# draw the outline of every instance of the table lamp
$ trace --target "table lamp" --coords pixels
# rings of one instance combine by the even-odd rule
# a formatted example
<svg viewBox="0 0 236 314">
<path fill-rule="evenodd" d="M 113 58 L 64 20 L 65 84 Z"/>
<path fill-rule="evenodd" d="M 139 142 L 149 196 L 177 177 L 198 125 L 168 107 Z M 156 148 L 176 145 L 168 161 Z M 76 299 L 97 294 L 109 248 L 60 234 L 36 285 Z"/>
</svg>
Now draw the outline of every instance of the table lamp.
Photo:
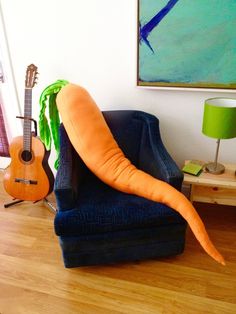
<svg viewBox="0 0 236 314">
<path fill-rule="evenodd" d="M 215 158 L 214 162 L 208 163 L 205 167 L 207 171 L 213 174 L 220 174 L 224 172 L 225 168 L 222 164 L 218 163 L 218 157 L 220 141 L 222 139 L 230 139 L 236 137 L 236 99 L 224 98 L 212 98 L 205 101 L 204 110 L 202 130 L 203 134 L 210 137 L 217 139 L 217 145 Z"/>
</svg>

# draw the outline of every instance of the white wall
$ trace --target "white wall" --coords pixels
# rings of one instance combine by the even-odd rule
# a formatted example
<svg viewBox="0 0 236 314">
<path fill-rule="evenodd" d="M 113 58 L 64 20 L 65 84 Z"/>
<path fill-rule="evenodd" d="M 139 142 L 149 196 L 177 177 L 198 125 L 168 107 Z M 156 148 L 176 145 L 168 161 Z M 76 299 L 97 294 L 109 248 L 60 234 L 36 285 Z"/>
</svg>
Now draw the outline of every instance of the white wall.
<svg viewBox="0 0 236 314">
<path fill-rule="evenodd" d="M 189 158 L 211 160 L 215 153 L 215 141 L 204 136 L 201 132 L 201 128 L 204 100 L 209 97 L 224 96 L 236 98 L 236 94 L 228 93 L 189 91 L 146 90 L 136 87 L 136 68 L 137 0 L 6 0 L 2 0 L 2 4 L 18 91 L 23 107 L 24 76 L 27 65 L 33 62 L 39 67 L 39 84 L 33 89 L 34 110 L 34 118 L 38 117 L 38 99 L 41 92 L 46 86 L 56 80 L 62 78 L 82 85 L 88 89 L 102 110 L 107 109 L 140 109 L 154 114 L 160 118 L 162 136 L 164 143 L 175 160 L 181 165 L 184 159 Z M 222 141 L 219 159 L 225 162 L 236 162 L 236 139 Z M 11 124 L 14 125 L 14 117 Z"/>
</svg>

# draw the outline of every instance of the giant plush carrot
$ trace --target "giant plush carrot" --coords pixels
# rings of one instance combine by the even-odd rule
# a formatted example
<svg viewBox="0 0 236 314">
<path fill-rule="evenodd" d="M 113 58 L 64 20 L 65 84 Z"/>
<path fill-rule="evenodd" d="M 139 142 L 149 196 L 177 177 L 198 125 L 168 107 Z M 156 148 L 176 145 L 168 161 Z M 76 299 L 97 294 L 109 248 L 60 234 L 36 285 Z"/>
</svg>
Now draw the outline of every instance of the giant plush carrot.
<svg viewBox="0 0 236 314">
<path fill-rule="evenodd" d="M 138 195 L 149 199 L 153 201 L 164 203 L 181 214 L 188 223 L 194 234 L 206 252 L 213 258 L 221 264 L 225 265 L 224 259 L 214 246 L 209 238 L 203 223 L 195 209 L 185 196 L 167 183 L 157 179 L 146 173 L 138 169 L 126 158 L 113 137 L 112 133 L 107 125 L 101 112 L 94 101 L 86 90 L 76 85 L 68 84 L 58 93 L 56 100 L 57 106 L 65 128 L 72 144 L 84 162 L 91 171 L 104 182 L 116 189 L 124 192 Z"/>
</svg>

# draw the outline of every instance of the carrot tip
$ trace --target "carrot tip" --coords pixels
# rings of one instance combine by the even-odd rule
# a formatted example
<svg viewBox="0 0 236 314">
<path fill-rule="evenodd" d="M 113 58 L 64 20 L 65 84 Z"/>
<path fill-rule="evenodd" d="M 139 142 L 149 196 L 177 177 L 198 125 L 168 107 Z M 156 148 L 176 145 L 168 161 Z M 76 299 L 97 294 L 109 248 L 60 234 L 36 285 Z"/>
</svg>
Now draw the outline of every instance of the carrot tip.
<svg viewBox="0 0 236 314">
<path fill-rule="evenodd" d="M 225 261 L 223 257 L 223 256 L 220 255 L 216 260 L 217 262 L 224 266 L 226 265 Z"/>
</svg>

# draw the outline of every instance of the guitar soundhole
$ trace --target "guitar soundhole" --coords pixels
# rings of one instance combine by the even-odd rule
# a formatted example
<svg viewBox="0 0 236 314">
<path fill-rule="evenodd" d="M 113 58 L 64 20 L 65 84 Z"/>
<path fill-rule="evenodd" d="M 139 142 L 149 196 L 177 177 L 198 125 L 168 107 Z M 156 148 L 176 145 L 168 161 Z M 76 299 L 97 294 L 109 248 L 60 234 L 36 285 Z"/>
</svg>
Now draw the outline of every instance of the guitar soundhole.
<svg viewBox="0 0 236 314">
<path fill-rule="evenodd" d="M 30 151 L 26 150 L 24 150 L 21 155 L 22 160 L 25 162 L 29 162 L 32 158 L 32 153 Z"/>
</svg>

